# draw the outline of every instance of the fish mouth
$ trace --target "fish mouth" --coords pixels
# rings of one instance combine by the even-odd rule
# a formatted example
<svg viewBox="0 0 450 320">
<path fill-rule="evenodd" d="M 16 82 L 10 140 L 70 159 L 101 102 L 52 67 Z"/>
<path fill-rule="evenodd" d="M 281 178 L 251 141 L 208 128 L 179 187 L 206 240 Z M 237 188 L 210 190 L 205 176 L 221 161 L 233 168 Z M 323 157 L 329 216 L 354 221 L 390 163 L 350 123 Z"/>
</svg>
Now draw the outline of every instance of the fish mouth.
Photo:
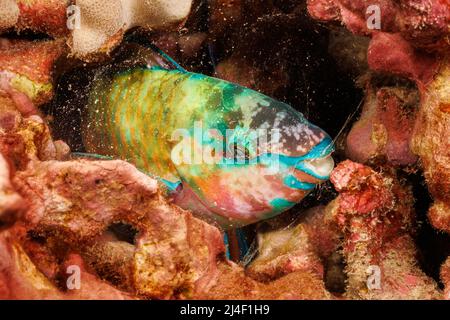
<svg viewBox="0 0 450 320">
<path fill-rule="evenodd" d="M 304 160 L 297 164 L 296 168 L 307 173 L 308 174 L 320 180 L 328 180 L 330 175 L 334 168 L 334 161 L 331 154 L 324 157 Z"/>
</svg>

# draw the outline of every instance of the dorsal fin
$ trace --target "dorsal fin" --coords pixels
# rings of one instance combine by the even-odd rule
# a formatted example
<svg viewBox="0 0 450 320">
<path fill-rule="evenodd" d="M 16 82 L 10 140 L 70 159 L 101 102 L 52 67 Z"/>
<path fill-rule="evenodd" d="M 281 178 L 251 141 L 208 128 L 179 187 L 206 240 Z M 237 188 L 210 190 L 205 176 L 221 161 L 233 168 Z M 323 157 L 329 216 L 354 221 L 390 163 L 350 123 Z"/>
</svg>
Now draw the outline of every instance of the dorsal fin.
<svg viewBox="0 0 450 320">
<path fill-rule="evenodd" d="M 136 33 L 131 33 L 133 34 L 126 35 L 125 40 L 126 42 L 131 43 L 135 43 L 142 46 L 152 50 L 154 52 L 164 59 L 166 63 L 178 71 L 186 73 L 187 72 L 189 72 L 176 62 L 176 61 L 150 41 L 147 37 L 141 36 L 140 35 Z"/>
</svg>

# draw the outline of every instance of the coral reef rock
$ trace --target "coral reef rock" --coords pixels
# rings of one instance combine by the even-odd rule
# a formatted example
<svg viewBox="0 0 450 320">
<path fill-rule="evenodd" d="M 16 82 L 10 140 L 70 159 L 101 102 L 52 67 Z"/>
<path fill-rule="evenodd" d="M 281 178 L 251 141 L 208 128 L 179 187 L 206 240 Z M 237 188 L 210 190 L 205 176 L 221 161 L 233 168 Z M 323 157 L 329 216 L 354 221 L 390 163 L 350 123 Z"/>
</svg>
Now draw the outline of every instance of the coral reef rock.
<svg viewBox="0 0 450 320">
<path fill-rule="evenodd" d="M 37 299 L 41 300 L 46 299 L 84 300 L 99 299 L 113 300 L 131 299 L 129 295 L 116 289 L 87 271 L 84 266 L 79 256 L 73 254 L 66 259 L 65 265 L 61 266 L 61 270 L 67 275 L 67 271 L 70 271 L 70 266 L 76 266 L 80 272 L 79 287 L 71 287 L 64 290 L 60 289 L 41 272 L 33 262 L 21 243 L 20 231 L 14 228 L 0 233 L 0 299 Z"/>
<path fill-rule="evenodd" d="M 405 39 L 413 43 L 418 47 L 430 49 L 441 48 L 445 50 L 450 46 L 449 38 L 450 30 L 448 27 L 450 20 L 450 8 L 448 0 L 389 0 L 378 3 L 374 3 L 364 0 L 308 0 L 308 10 L 312 17 L 319 20 L 326 21 L 340 21 L 353 33 L 366 35 L 380 32 L 398 33 Z M 377 27 L 376 14 L 379 8 L 379 24 Z M 377 9 L 372 8 L 374 4 L 377 5 Z"/>
<path fill-rule="evenodd" d="M 79 25 L 72 30 L 69 45 L 72 49 L 72 53 L 78 57 L 87 59 L 91 56 L 99 52 L 108 52 L 120 42 L 124 33 L 129 29 L 138 26 L 151 30 L 160 29 L 167 31 L 171 28 L 177 27 L 186 19 L 189 14 L 192 0 L 149 0 L 143 1 L 133 0 L 129 1 L 123 0 L 117 0 L 109 1 L 106 7 L 103 1 L 95 0 L 78 0 L 77 3 L 80 18 Z"/>
<path fill-rule="evenodd" d="M 64 162 L 49 161 L 33 165 L 25 171 L 16 173 L 15 184 L 22 195 L 34 195 L 28 199 L 30 206 L 25 215 L 25 220 L 35 232 L 66 242 L 69 247 L 76 249 L 99 236 L 112 224 L 120 222 L 129 224 L 139 231 L 133 256 L 133 286 L 137 294 L 154 298 L 166 298 L 180 296 L 189 297 L 206 282 L 205 277 L 214 275 L 216 266 L 212 257 L 225 253 L 221 234 L 217 229 L 195 218 L 190 214 L 166 203 L 158 193 L 156 181 L 141 173 L 132 166 L 122 161 L 113 161 L 93 162 L 80 160 Z"/>
<path fill-rule="evenodd" d="M 313 18 L 324 21 L 340 21 L 353 33 L 359 35 L 367 35 L 371 37 L 367 55 L 370 68 L 375 71 L 398 75 L 412 79 L 420 84 L 427 84 L 432 78 L 438 66 L 438 54 L 424 51 L 447 52 L 450 47 L 449 37 L 450 33 L 450 6 L 447 0 L 419 1 L 404 0 L 400 1 L 389 0 L 376 5 L 377 9 L 370 8 L 375 4 L 362 0 L 357 1 L 339 0 L 308 0 L 308 11 Z M 372 15 L 379 10 L 380 15 L 378 21 L 380 25 L 369 28 Z"/>
<path fill-rule="evenodd" d="M 68 34 L 69 29 L 67 27 L 67 7 L 71 1 L 67 0 L 16 0 L 16 3 L 19 9 L 19 13 L 17 21 L 13 27 L 19 32 L 25 30 L 30 30 L 34 32 L 43 33 L 47 34 L 53 37 L 62 37 Z"/>
<path fill-rule="evenodd" d="M 67 0 L 2 0 L 0 4 L 0 31 L 11 29 L 14 29 L 18 32 L 29 30 L 40 33 L 45 33 L 55 37 L 63 36 L 69 32 L 66 26 L 66 9 L 69 3 Z"/>
<path fill-rule="evenodd" d="M 252 277 L 260 281 L 267 282 L 281 277 L 287 274 L 302 270 L 316 276 L 319 280 L 323 279 L 324 273 L 322 261 L 332 254 L 336 250 L 339 243 L 339 234 L 331 224 L 324 218 L 324 207 L 320 206 L 302 213 L 302 221 L 296 225 L 290 225 L 272 230 L 258 232 L 258 255 L 250 264 L 246 269 L 246 273 Z"/>
<path fill-rule="evenodd" d="M 346 297 L 353 299 L 439 299 L 441 295 L 435 282 L 423 273 L 418 266 L 415 244 L 412 235 L 414 224 L 413 198 L 410 190 L 389 173 L 378 173 L 366 166 L 346 160 L 338 165 L 331 177 L 332 182 L 340 194 L 327 208 L 344 234 L 343 253 L 346 259 L 346 268 L 348 279 Z"/>
<path fill-rule="evenodd" d="M 8 125 L 14 126 L 12 130 L 0 132 L 0 150 L 12 166 L 14 171 L 25 169 L 29 162 L 37 160 L 66 159 L 70 150 L 68 146 L 63 141 L 53 141 L 48 127 L 39 116 L 33 116 L 26 118 L 17 117 L 13 112 L 12 115 L 13 119 L 8 122 Z"/>
<path fill-rule="evenodd" d="M 23 101 L 29 98 L 36 106 L 50 101 L 53 96 L 53 85 L 52 70 L 55 62 L 64 52 L 64 44 L 60 41 L 34 41 L 14 40 L 0 39 L 0 90 L 6 92 L 14 100 Z"/>
<path fill-rule="evenodd" d="M 450 132 L 450 61 L 448 57 L 442 63 L 441 68 L 439 72 L 431 83 L 427 86 L 422 95 L 421 104 L 416 123 L 413 136 L 412 145 L 413 151 L 420 156 L 424 170 L 425 177 L 430 191 L 434 199 L 434 203 L 429 212 L 429 217 L 431 221 L 436 228 L 450 232 L 450 137 L 448 133 Z"/>
<path fill-rule="evenodd" d="M 156 181 L 138 171 L 131 165 L 121 161 L 96 161 L 79 160 L 66 162 L 50 161 L 34 163 L 25 171 L 17 172 L 14 181 L 17 189 L 30 204 L 23 219 L 26 230 L 39 239 L 44 239 L 44 246 L 50 249 L 48 255 L 54 255 L 62 261 L 68 252 L 79 251 L 83 260 L 100 278 L 111 283 L 136 297 L 165 299 L 172 298 L 246 299 L 277 298 L 307 299 L 314 298 L 330 298 L 321 281 L 307 272 L 295 272 L 267 284 L 256 281 L 245 275 L 244 269 L 226 260 L 222 234 L 218 229 L 194 217 L 188 212 L 166 202 L 158 192 Z M 138 232 L 132 241 L 126 242 L 111 234 L 108 228 L 117 223 L 129 225 Z M 33 261 L 38 265 L 47 259 Z M 49 270 L 48 266 L 39 266 L 43 270 Z M 239 282 L 232 282 L 232 278 L 240 278 Z M 52 272 L 46 272 L 52 280 Z M 67 249 L 61 250 L 61 245 Z"/>
<path fill-rule="evenodd" d="M 441 268 L 441 279 L 445 286 L 444 296 L 446 300 L 450 300 L 450 258 L 448 258 Z"/>
<path fill-rule="evenodd" d="M 405 165 L 414 164 L 417 158 L 410 149 L 410 144 L 419 102 L 419 96 L 417 90 L 405 87 L 388 87 L 374 88 L 369 85 L 366 91 L 366 96 L 361 116 L 359 120 L 353 126 L 347 137 L 346 146 L 346 155 L 352 160 L 362 163 L 381 158 L 388 163 L 394 165 Z"/>
</svg>

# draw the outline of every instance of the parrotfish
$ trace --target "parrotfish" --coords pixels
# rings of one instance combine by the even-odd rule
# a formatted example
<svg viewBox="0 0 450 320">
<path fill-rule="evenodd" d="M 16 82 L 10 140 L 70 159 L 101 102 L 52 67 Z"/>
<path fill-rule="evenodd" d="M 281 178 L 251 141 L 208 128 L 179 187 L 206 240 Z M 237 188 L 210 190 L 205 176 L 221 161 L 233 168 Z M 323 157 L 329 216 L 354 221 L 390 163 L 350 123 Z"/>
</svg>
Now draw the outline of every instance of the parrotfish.
<svg viewBox="0 0 450 320">
<path fill-rule="evenodd" d="M 325 131 L 307 121 L 301 113 L 284 103 L 240 85 L 205 75 L 186 71 L 163 53 L 159 51 L 159 56 L 165 60 L 165 64 L 138 66 L 110 74 L 96 76 L 93 81 L 83 122 L 83 139 L 87 152 L 126 160 L 163 183 L 176 204 L 215 221 L 225 228 L 238 227 L 272 217 L 292 207 L 303 199 L 318 184 L 328 179 L 334 165 L 331 155 L 333 151 L 333 141 Z"/>
</svg>

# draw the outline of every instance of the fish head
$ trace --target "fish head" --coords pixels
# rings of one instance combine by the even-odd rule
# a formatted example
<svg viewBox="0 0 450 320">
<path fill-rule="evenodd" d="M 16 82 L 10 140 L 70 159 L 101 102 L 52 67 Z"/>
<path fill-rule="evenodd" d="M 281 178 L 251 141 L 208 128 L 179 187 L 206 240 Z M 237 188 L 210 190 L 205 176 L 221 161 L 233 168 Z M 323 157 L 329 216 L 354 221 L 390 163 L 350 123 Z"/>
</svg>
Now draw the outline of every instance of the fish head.
<svg viewBox="0 0 450 320">
<path fill-rule="evenodd" d="M 331 155 L 334 150 L 332 139 L 325 131 L 307 121 L 303 115 L 288 105 L 246 88 L 232 97 L 232 109 L 228 100 L 226 107 L 210 128 L 205 123 L 201 123 L 202 133 L 196 136 L 194 132 L 187 134 L 191 139 L 187 143 L 191 146 L 190 154 L 201 161 L 175 164 L 186 192 L 198 198 L 190 203 L 199 203 L 210 212 L 222 226 L 237 227 L 272 217 L 292 207 L 299 202 L 320 183 L 327 180 L 335 165 Z"/>
</svg>

